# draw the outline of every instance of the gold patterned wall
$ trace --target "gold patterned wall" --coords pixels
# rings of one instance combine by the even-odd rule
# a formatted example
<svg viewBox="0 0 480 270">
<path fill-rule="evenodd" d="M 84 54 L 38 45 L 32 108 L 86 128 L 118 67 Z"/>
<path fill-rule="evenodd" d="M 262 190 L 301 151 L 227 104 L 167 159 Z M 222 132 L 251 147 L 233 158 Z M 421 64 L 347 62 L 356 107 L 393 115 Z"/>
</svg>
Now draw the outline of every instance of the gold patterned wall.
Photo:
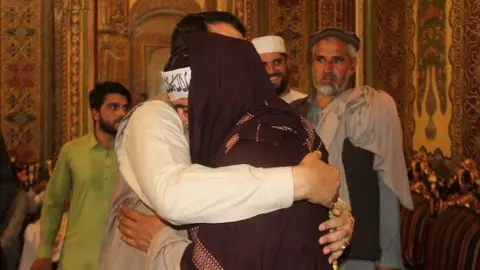
<svg viewBox="0 0 480 270">
<path fill-rule="evenodd" d="M 449 97 L 453 105 L 452 116 L 449 132 L 452 142 L 452 156 L 457 163 L 463 157 L 472 157 L 476 158 L 477 164 L 480 164 L 480 54 L 480 1 L 476 0 L 453 0 L 448 11 L 448 17 L 447 24 L 451 29 L 451 45 L 448 52 L 448 58 L 452 65 L 451 83 L 447 86 Z"/>
<path fill-rule="evenodd" d="M 452 118 L 452 103 L 448 96 L 448 86 L 451 82 L 451 65 L 448 59 L 448 50 L 451 46 L 452 38 L 452 32 L 447 20 L 451 2 L 449 1 L 417 1 L 414 6 L 413 11 L 413 16 L 415 23 L 415 35 L 413 39 L 414 43 L 415 67 L 413 74 L 413 82 L 415 90 L 415 98 L 413 115 L 416 123 L 416 127 L 413 139 L 413 148 L 416 149 L 423 147 L 429 152 L 433 152 L 438 148 L 446 157 L 452 157 L 451 149 L 452 141 L 450 137 L 445 135 L 449 134 L 449 124 Z"/>
<path fill-rule="evenodd" d="M 200 3 L 206 9 L 215 9 L 218 2 L 210 0 L 197 1 L 193 0 L 49 0 L 21 1 L 1 0 L 0 30 L 2 34 L 0 66 L 1 73 L 0 114 L 1 129 L 5 137 L 8 149 L 15 149 L 19 147 L 31 153 L 31 160 L 42 160 L 57 152 L 65 142 L 83 135 L 93 129 L 88 102 L 88 93 L 98 81 L 110 80 L 119 81 L 131 89 L 137 102 L 141 92 L 157 92 L 159 71 L 163 67 L 160 61 L 165 61 L 169 51 L 170 36 L 176 22 L 187 13 L 201 11 Z"/>
<path fill-rule="evenodd" d="M 42 48 L 44 44 L 42 22 L 44 18 L 43 12 L 48 8 L 43 6 L 43 1 L 24 1 L 0 0 L 1 9 L 0 22 L 1 37 L 0 42 L 1 55 L 0 62 L 0 111 L 1 131 L 3 132 L 8 149 L 14 149 L 20 147 L 32 150 L 32 159 L 39 160 L 41 153 L 41 142 L 44 134 L 42 128 L 45 120 L 44 107 L 46 101 L 43 95 L 48 90 L 43 87 L 42 75 L 47 67 L 42 67 Z"/>
<path fill-rule="evenodd" d="M 404 130 L 405 151 L 410 155 L 413 151 L 424 150 L 434 157 L 451 159 L 454 165 L 468 157 L 475 158 L 480 162 L 480 82 L 480 2 L 476 0 L 455 0 L 451 1 L 439 0 L 397 0 L 391 1 L 371 0 L 371 14 L 372 18 L 370 55 L 373 63 L 368 70 L 372 78 L 372 84 L 377 87 L 389 91 L 397 102 Z"/>
<path fill-rule="evenodd" d="M 131 89 L 137 102 L 141 93 L 155 94 L 158 90 L 158 80 L 161 69 L 168 56 L 170 36 L 176 22 L 186 14 L 206 10 L 215 10 L 219 4 L 216 0 L 45 0 L 20 1 L 0 0 L 1 11 L 0 22 L 1 39 L 0 78 L 1 91 L 0 96 L 0 115 L 1 129 L 5 137 L 8 149 L 15 149 L 19 147 L 31 153 L 31 160 L 42 160 L 58 152 L 63 144 L 92 130 L 92 122 L 88 105 L 88 94 L 96 82 L 108 80 L 119 81 Z"/>
<path fill-rule="evenodd" d="M 404 132 L 404 146 L 408 157 L 415 150 L 423 149 L 458 161 L 464 157 L 476 157 L 480 162 L 480 107 L 480 56 L 479 48 L 480 2 L 475 0 L 394 0 L 390 1 L 374 0 L 162 0 L 40 0 L 24 1 L 0 0 L 1 62 L 0 122 L 9 150 L 21 146 L 31 151 L 33 159 L 42 159 L 58 151 L 62 144 L 91 130 L 92 126 L 87 97 L 95 82 L 107 80 L 120 81 L 132 90 L 137 102 L 142 93 L 156 94 L 159 87 L 159 72 L 168 56 L 170 35 L 174 25 L 185 14 L 202 10 L 228 10 L 240 18 L 247 27 L 247 38 L 268 34 L 276 34 L 285 37 L 291 58 L 292 85 L 307 93 L 311 86 L 308 60 L 307 41 L 310 34 L 326 26 L 336 26 L 357 32 L 362 39 L 365 64 L 361 63 L 358 68 L 357 83 L 362 81 L 389 92 L 397 102 Z"/>
<path fill-rule="evenodd" d="M 56 153 L 65 142 L 78 137 L 92 130 L 92 122 L 88 105 L 88 93 L 96 82 L 108 80 L 118 81 L 130 88 L 137 102 L 142 93 L 155 94 L 159 87 L 159 71 L 168 57 L 170 36 L 174 25 L 185 14 L 202 10 L 228 10 L 238 16 L 247 26 L 249 38 L 265 34 L 280 34 L 287 40 L 292 62 L 292 85 L 305 92 L 309 90 L 308 56 L 306 48 L 308 37 L 312 32 L 326 26 L 338 26 L 355 30 L 355 3 L 348 0 L 337 1 L 329 0 L 217 0 L 66 0 L 22 1 L 0 0 L 2 8 L 1 27 L 3 37 L 1 41 L 2 56 L 0 60 L 2 92 L 0 96 L 0 111 L 2 131 L 5 135 L 9 149 L 21 146 L 33 151 L 33 160 L 42 159 Z"/>
</svg>

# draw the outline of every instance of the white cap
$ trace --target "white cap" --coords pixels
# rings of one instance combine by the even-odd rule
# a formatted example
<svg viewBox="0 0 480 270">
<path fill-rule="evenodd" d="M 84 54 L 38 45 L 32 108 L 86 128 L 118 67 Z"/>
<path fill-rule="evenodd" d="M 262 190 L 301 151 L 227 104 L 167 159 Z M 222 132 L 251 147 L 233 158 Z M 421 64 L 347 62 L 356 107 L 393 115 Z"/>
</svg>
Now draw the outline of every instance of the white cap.
<svg viewBox="0 0 480 270">
<path fill-rule="evenodd" d="M 273 52 L 282 53 L 287 53 L 285 43 L 283 38 L 278 36 L 264 36 L 262 37 L 255 38 L 250 42 L 252 42 L 254 46 L 258 53 L 258 54 L 269 53 L 275 53 Z"/>
<path fill-rule="evenodd" d="M 191 71 L 190 67 L 181 68 L 165 72 L 161 72 L 162 77 L 164 82 L 165 89 L 169 96 L 170 100 L 174 100 L 182 98 L 188 98 L 189 88 L 191 77 Z"/>
</svg>

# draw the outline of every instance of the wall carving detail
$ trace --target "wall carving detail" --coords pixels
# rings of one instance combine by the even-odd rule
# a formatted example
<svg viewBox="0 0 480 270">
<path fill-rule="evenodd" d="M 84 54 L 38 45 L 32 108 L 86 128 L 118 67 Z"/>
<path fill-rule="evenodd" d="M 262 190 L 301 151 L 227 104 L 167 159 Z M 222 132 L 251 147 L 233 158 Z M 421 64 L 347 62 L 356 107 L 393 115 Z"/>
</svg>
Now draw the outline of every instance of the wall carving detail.
<svg viewBox="0 0 480 270">
<path fill-rule="evenodd" d="M 308 7 L 308 1 L 304 0 L 288 1 L 270 0 L 268 14 L 276 14 L 269 17 L 269 33 L 278 35 L 283 37 L 287 43 L 289 54 L 290 82 L 290 86 L 298 89 L 303 92 L 308 93 L 310 75 L 308 61 L 308 38 L 310 34 L 310 25 L 313 23 L 309 20 L 311 17 Z"/>
<path fill-rule="evenodd" d="M 426 113 L 429 119 L 424 131 L 427 139 L 432 141 L 436 139 L 438 129 L 432 116 L 438 111 L 444 116 L 447 111 L 447 105 L 446 82 L 446 34 L 446 20 L 445 1 L 441 0 L 435 1 L 418 1 L 417 19 L 418 31 L 418 47 L 417 66 L 418 82 L 415 108 L 420 118 Z"/>
<path fill-rule="evenodd" d="M 475 158 L 478 164 L 480 161 L 480 109 L 479 105 L 480 99 L 480 2 L 476 1 L 454 0 L 450 11 L 449 22 L 453 29 L 452 37 L 453 41 L 449 54 L 449 58 L 453 68 L 452 75 L 452 80 L 449 90 L 453 105 L 453 116 L 450 125 L 450 134 L 452 141 L 452 158 L 458 164 L 464 158 Z"/>
<path fill-rule="evenodd" d="M 32 159 L 38 160 L 41 154 L 39 146 L 41 141 L 42 132 L 42 112 L 43 108 L 42 91 L 42 37 L 42 1 L 24 1 L 2 0 L 0 4 L 1 8 L 0 25 L 2 39 L 0 40 L 1 50 L 0 69 L 1 73 L 0 80 L 0 118 L 3 132 L 8 149 L 14 149 L 20 147 L 32 150 Z"/>
<path fill-rule="evenodd" d="M 315 16 L 315 31 L 318 31 L 326 27 L 339 27 L 349 31 L 355 32 L 355 1 L 349 0 L 318 0 L 314 2 L 316 3 L 316 8 L 315 8 L 317 16 Z"/>
<path fill-rule="evenodd" d="M 373 71 L 373 86 L 377 89 L 381 89 L 387 91 L 394 99 L 397 103 L 398 108 L 403 130 L 403 144 L 407 159 L 410 159 L 412 152 L 412 141 L 415 128 L 415 122 L 413 116 L 413 108 L 415 97 L 415 92 L 412 75 L 415 67 L 415 57 L 413 51 L 413 41 L 415 33 L 415 27 L 413 17 L 413 12 L 414 0 L 394 0 L 390 1 L 374 0 L 372 3 L 372 11 L 373 25 L 372 33 Z"/>
<path fill-rule="evenodd" d="M 258 36 L 263 35 L 259 28 L 259 20 L 262 16 L 262 11 L 264 11 L 262 4 L 262 1 L 256 0 L 230 0 L 231 12 L 243 22 L 247 30 L 247 39 L 250 40 Z"/>
</svg>

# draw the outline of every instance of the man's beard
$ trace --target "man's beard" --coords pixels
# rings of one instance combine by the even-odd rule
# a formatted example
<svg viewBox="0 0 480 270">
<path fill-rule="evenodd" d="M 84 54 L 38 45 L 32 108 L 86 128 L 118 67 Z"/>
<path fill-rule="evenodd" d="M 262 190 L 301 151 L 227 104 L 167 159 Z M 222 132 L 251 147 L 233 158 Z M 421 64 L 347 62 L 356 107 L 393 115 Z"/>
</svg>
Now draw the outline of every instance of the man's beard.
<svg viewBox="0 0 480 270">
<path fill-rule="evenodd" d="M 345 87 L 341 86 L 337 84 L 329 85 L 330 84 L 326 84 L 322 85 L 316 86 L 317 91 L 320 95 L 329 97 L 336 96 L 344 91 L 345 91 Z"/>
<path fill-rule="evenodd" d="M 275 73 L 271 75 L 270 76 L 270 77 L 277 76 L 279 76 L 281 79 L 280 85 L 277 86 L 279 87 L 275 87 L 276 93 L 279 96 L 284 93 L 287 88 L 288 84 L 289 84 L 289 80 L 288 76 L 284 75 L 280 73 Z"/>
<path fill-rule="evenodd" d="M 334 97 L 340 94 L 346 90 L 346 86 L 350 76 L 348 74 L 343 82 L 342 82 L 330 84 L 324 84 L 320 82 L 315 82 L 315 87 L 317 91 L 317 93 L 323 96 L 330 97 Z M 322 78 L 332 79 L 336 79 L 336 76 L 332 73 L 326 73 Z"/>
<path fill-rule="evenodd" d="M 105 121 L 104 119 L 100 118 L 99 121 L 99 125 L 100 129 L 109 134 L 114 136 L 116 135 L 118 130 L 115 126 L 114 124 L 110 124 Z"/>
</svg>

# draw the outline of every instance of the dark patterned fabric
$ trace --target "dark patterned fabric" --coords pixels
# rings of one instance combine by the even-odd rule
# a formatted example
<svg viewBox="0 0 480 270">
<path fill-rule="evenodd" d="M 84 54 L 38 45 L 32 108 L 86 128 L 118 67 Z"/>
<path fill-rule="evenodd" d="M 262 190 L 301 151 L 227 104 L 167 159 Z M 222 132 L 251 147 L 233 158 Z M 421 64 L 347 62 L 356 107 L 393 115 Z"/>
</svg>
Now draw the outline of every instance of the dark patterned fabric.
<svg viewBox="0 0 480 270">
<path fill-rule="evenodd" d="M 402 218 L 402 244 L 404 260 L 411 269 L 438 270 L 480 270 L 480 215 L 469 208 L 451 206 L 436 216 L 432 215 L 430 207 L 430 202 L 420 194 L 412 193 L 412 198 L 415 205 L 415 210 L 411 211 L 401 208 Z"/>
<path fill-rule="evenodd" d="M 411 211 L 401 206 L 402 218 L 401 231 L 403 254 L 405 261 L 411 266 L 416 266 L 423 265 L 425 261 L 425 251 L 427 247 L 427 235 L 432 225 L 433 219 L 429 211 L 429 203 L 424 197 L 416 193 L 412 193 L 412 198 L 414 202 L 415 210 Z"/>
<path fill-rule="evenodd" d="M 451 207 L 441 214 L 434 223 L 427 237 L 427 244 L 425 260 L 425 270 L 476 270 L 480 269 L 480 215 L 475 213 L 469 208 Z"/>
<path fill-rule="evenodd" d="M 268 269 L 284 270 L 297 269 L 301 270 L 320 269 L 333 269 L 322 252 L 322 246 L 318 244 L 318 239 L 322 235 L 318 230 L 318 225 L 328 219 L 328 209 L 305 201 L 295 203 L 289 208 L 257 216 L 243 221 L 219 224 L 202 224 L 189 231 L 193 243 L 184 255 L 182 261 L 182 270 L 191 269 L 249 269 L 253 270 Z M 258 128 L 234 129 L 241 132 L 231 134 L 241 134 L 238 141 L 230 149 L 227 154 L 221 153 L 211 162 L 216 166 L 223 166 L 235 164 L 248 164 L 258 167 L 286 166 L 298 163 L 309 150 L 303 138 L 299 137 L 294 131 L 284 130 L 277 127 L 263 125 Z"/>
</svg>

